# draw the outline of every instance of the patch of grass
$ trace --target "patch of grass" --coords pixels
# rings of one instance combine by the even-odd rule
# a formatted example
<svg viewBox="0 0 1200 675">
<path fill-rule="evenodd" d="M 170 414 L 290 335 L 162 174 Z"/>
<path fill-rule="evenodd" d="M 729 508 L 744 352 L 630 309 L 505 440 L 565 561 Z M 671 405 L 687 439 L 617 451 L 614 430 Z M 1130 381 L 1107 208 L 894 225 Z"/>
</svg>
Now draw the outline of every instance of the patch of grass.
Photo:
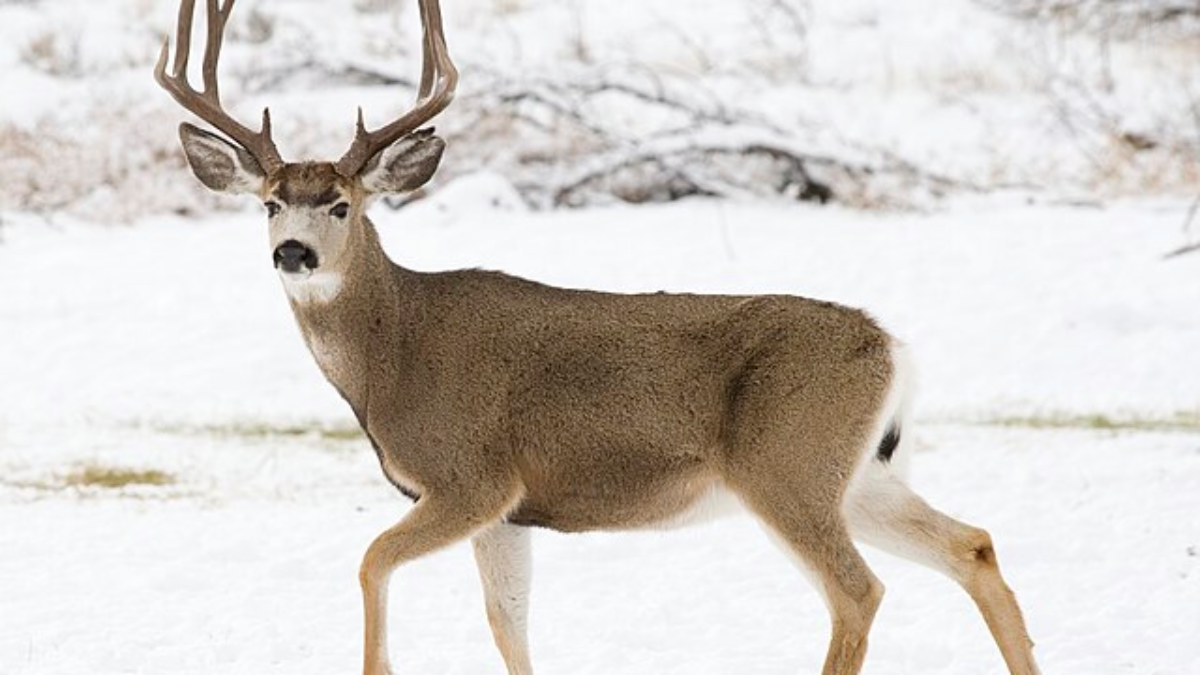
<svg viewBox="0 0 1200 675">
<path fill-rule="evenodd" d="M 246 421 L 238 421 L 221 424 L 141 424 L 137 426 L 161 433 L 191 436 L 208 436 L 227 439 L 256 440 L 268 440 L 282 438 L 306 439 L 319 441 L 342 442 L 364 440 L 365 436 L 357 425 L 317 423 L 273 424 L 269 422 Z"/>
<path fill-rule="evenodd" d="M 364 435 L 359 427 L 346 425 L 310 424 L 278 424 L 242 422 L 222 425 L 209 425 L 197 428 L 198 432 L 219 436 L 245 438 L 262 438 L 293 437 L 314 438 L 327 441 L 350 441 L 364 439 Z"/>
<path fill-rule="evenodd" d="M 76 487 L 119 489 L 134 486 L 153 486 L 157 487 L 173 485 L 176 481 L 174 477 L 164 472 L 156 470 L 139 470 L 123 468 L 89 465 L 78 469 L 67 476 L 64 481 L 65 486 Z"/>
<path fill-rule="evenodd" d="M 1066 429 L 1093 430 L 1119 432 L 1125 431 L 1158 432 L 1200 432 L 1200 411 L 1178 411 L 1170 415 L 1159 417 L 1140 415 L 1076 414 L 1066 413 L 1052 413 L 1024 416 L 1001 417 L 981 420 L 979 424 L 990 426 L 1016 427 L 1051 430 Z"/>
<path fill-rule="evenodd" d="M 67 473 L 56 473 L 49 475 L 23 477 L 19 475 L 0 477 L 0 488 L 11 488 L 24 492 L 25 496 L 34 499 L 53 498 L 64 493 L 79 499 L 103 499 L 113 497 L 124 499 L 152 500 L 171 499 L 196 494 L 185 489 L 176 476 L 161 470 L 151 469 L 137 469 L 92 463 L 79 463 Z"/>
</svg>

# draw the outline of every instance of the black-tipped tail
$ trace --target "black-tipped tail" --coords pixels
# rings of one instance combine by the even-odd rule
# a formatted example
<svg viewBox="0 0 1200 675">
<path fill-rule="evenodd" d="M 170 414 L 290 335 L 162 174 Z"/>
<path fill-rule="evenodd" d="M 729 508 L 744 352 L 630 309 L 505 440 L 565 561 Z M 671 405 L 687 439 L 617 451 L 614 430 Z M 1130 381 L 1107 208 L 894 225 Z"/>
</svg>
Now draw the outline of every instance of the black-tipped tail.
<svg viewBox="0 0 1200 675">
<path fill-rule="evenodd" d="M 889 463 L 900 442 L 901 436 L 901 431 L 898 423 L 892 422 L 887 432 L 881 441 L 877 450 L 876 458 L 883 463 Z"/>
</svg>

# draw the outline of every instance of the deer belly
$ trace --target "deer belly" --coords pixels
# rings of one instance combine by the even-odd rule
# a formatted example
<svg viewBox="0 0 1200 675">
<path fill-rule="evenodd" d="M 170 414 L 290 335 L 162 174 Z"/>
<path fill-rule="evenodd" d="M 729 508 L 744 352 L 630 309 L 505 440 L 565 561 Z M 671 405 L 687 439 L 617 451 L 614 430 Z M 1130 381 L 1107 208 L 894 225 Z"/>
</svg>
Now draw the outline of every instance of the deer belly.
<svg viewBox="0 0 1200 675">
<path fill-rule="evenodd" d="M 686 527 L 742 511 L 740 501 L 731 492 L 715 481 L 705 481 L 698 484 L 690 482 L 657 490 L 616 493 L 582 490 L 557 491 L 552 494 L 532 490 L 507 520 L 513 524 L 540 527 L 566 532 L 597 530 L 668 529 Z"/>
<path fill-rule="evenodd" d="M 729 516 L 745 513 L 745 507 L 735 494 L 723 486 L 714 484 L 681 511 L 659 522 L 651 523 L 648 527 L 655 529 L 677 529 L 706 523 Z"/>
</svg>

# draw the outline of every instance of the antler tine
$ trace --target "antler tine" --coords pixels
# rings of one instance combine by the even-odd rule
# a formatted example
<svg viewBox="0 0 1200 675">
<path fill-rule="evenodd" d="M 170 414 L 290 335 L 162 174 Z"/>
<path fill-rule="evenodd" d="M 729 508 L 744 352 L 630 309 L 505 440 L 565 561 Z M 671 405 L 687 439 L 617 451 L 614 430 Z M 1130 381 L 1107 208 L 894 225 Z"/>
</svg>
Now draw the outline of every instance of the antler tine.
<svg viewBox="0 0 1200 675">
<path fill-rule="evenodd" d="M 196 91 L 189 81 L 187 72 L 191 48 L 191 37 L 195 11 L 195 0 L 181 0 L 175 43 L 176 51 L 172 73 L 168 76 L 167 69 L 170 52 L 170 42 L 165 40 L 155 71 L 155 79 L 179 104 L 223 133 L 250 153 L 265 172 L 269 173 L 285 164 L 271 136 L 270 112 L 264 108 L 261 129 L 256 132 L 238 122 L 224 110 L 221 104 L 217 72 L 225 27 L 236 0 L 205 0 L 207 13 L 207 38 L 202 69 L 203 91 Z"/>
<path fill-rule="evenodd" d="M 180 7 L 176 33 L 176 50 L 173 74 L 176 77 L 186 77 L 191 48 L 191 34 L 194 15 L 194 0 L 182 0 Z M 168 47 L 168 42 L 164 41 L 163 49 L 166 54 Z"/>
<path fill-rule="evenodd" d="M 438 0 L 418 0 L 423 27 L 422 51 L 423 57 L 422 74 L 417 101 L 414 108 L 392 122 L 374 131 L 367 131 L 360 107 L 355 137 L 349 149 L 337 163 L 336 168 L 341 175 L 348 177 L 354 176 L 377 154 L 400 138 L 415 130 L 446 108 L 453 98 L 459 74 L 448 54 Z"/>
<path fill-rule="evenodd" d="M 430 95 L 435 75 L 433 36 L 436 32 L 431 29 L 431 21 L 428 6 L 422 1 L 419 6 L 422 23 L 422 74 L 418 91 L 418 102 Z M 436 33 L 441 33 L 440 11 L 433 20 L 437 25 Z"/>
<path fill-rule="evenodd" d="M 225 0 L 222 6 L 218 7 L 218 0 L 206 0 L 206 5 L 208 20 L 205 53 L 202 70 L 202 78 L 205 94 L 211 94 L 214 101 L 220 101 L 219 86 L 217 76 L 217 66 L 223 41 L 223 36 L 226 22 L 235 0 Z"/>
</svg>

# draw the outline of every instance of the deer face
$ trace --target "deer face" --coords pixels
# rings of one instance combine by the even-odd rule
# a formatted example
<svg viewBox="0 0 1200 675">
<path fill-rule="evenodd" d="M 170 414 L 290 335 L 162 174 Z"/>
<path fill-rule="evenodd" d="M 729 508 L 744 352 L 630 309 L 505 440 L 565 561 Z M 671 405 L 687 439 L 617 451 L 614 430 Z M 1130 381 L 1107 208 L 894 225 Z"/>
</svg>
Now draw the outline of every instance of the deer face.
<svg viewBox="0 0 1200 675">
<path fill-rule="evenodd" d="M 267 210 L 273 263 L 292 299 L 303 301 L 327 301 L 336 296 L 344 278 L 355 263 L 354 244 L 362 240 L 365 208 L 373 196 L 408 192 L 418 188 L 431 178 L 437 167 L 446 144 L 427 129 L 407 135 L 372 157 L 355 176 L 341 176 L 336 164 L 325 162 L 284 163 L 267 173 L 248 152 L 216 135 L 186 124 L 181 126 L 181 138 L 189 163 L 198 179 L 213 191 L 235 194 L 253 194 L 261 198 Z"/>
</svg>

